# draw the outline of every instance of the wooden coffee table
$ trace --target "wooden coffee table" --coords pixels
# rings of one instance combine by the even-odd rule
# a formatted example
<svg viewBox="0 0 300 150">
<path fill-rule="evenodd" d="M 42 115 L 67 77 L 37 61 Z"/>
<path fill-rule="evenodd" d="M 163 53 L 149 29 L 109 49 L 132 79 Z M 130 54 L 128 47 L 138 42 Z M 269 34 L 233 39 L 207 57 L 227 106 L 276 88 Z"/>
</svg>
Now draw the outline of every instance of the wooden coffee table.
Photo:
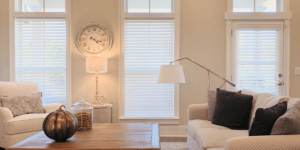
<svg viewBox="0 0 300 150">
<path fill-rule="evenodd" d="M 159 131 L 158 124 L 136 123 L 128 123 L 124 124 L 93 124 L 92 130 L 84 131 L 77 131 L 73 137 L 67 140 L 67 142 L 59 143 L 54 141 L 50 139 L 42 132 L 39 133 L 31 137 L 8 148 L 7 150 L 22 150 L 26 149 L 43 150 L 47 149 L 68 150 L 72 149 L 75 150 L 97 150 L 95 149 L 104 150 L 111 150 L 115 149 L 122 150 L 130 150 L 128 149 L 137 150 L 143 150 L 147 149 L 156 150 L 160 150 L 160 144 Z"/>
</svg>

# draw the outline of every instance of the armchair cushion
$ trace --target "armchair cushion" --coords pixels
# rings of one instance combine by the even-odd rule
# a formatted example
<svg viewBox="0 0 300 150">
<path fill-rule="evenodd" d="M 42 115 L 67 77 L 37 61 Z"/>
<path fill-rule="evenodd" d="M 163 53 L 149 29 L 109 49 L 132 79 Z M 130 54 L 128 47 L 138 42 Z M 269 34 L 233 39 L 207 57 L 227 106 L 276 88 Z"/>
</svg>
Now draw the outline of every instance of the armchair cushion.
<svg viewBox="0 0 300 150">
<path fill-rule="evenodd" d="M 42 131 L 42 126 L 44 119 L 48 114 L 25 114 L 13 118 L 5 123 L 5 133 L 9 135 L 21 133 L 36 131 Z"/>
<path fill-rule="evenodd" d="M 44 112 L 41 99 L 42 93 L 34 93 L 36 94 L 20 96 L 4 97 L 0 97 L 0 101 L 2 104 L 2 106 L 7 108 L 10 109 L 14 117 L 19 115 L 31 113 L 44 113 Z"/>
</svg>

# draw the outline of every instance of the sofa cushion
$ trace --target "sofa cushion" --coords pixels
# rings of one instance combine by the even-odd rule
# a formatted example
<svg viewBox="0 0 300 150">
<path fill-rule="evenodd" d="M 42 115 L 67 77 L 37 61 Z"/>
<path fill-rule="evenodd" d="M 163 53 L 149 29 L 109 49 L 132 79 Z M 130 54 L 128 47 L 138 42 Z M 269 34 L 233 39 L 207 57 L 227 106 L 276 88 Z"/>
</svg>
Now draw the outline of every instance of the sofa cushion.
<svg viewBox="0 0 300 150">
<path fill-rule="evenodd" d="M 207 128 L 199 128 L 201 129 L 197 129 L 195 134 L 195 138 L 194 138 L 198 145 L 201 149 L 217 148 L 221 148 L 225 146 L 226 139 L 227 140 L 232 138 L 241 137 L 247 137 L 248 135 L 248 130 L 237 130 L 225 129 Z"/>
<path fill-rule="evenodd" d="M 15 134 L 27 132 L 36 131 L 42 131 L 42 126 L 44 119 L 48 114 L 24 114 L 26 115 L 22 115 L 15 117 L 7 122 L 5 124 L 5 133 L 11 135 L 11 134 Z"/>
<path fill-rule="evenodd" d="M 300 101 L 298 101 L 288 108 L 287 112 L 283 115 L 278 118 L 274 124 L 271 133 L 271 135 L 283 135 L 296 134 L 300 134 Z"/>
<path fill-rule="evenodd" d="M 229 128 L 222 126 L 216 125 L 211 123 L 211 121 L 205 120 L 200 120 L 196 119 L 198 120 L 191 120 L 189 121 L 187 126 L 188 134 L 189 134 L 193 137 L 191 138 L 195 138 L 195 133 L 197 129 L 203 128 L 207 128 L 222 129 L 229 129 Z"/>
<path fill-rule="evenodd" d="M 266 135 L 270 135 L 272 128 L 276 120 L 286 112 L 287 108 L 287 103 L 285 100 L 284 102 L 277 104 L 276 105 L 269 108 L 264 108 L 266 109 L 261 108 L 257 109 L 253 122 L 249 130 L 249 136 Z"/>
<path fill-rule="evenodd" d="M 234 92 L 231 92 L 223 90 L 217 89 L 217 100 L 216 105 L 214 110 L 212 123 L 217 125 L 221 125 L 232 129 L 248 129 L 249 127 L 249 121 L 252 104 L 253 96 L 251 95 L 238 94 Z"/>
</svg>

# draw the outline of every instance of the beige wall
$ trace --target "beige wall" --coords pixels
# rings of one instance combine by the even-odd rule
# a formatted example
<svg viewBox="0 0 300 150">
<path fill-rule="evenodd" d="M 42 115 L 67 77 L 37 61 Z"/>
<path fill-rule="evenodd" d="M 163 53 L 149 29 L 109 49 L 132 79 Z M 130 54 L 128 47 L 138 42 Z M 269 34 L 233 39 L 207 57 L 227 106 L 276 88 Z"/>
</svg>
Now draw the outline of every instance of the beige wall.
<svg viewBox="0 0 300 150">
<path fill-rule="evenodd" d="M 118 113 L 119 85 L 119 55 L 120 51 L 119 20 L 119 0 L 72 0 L 72 19 L 71 23 L 72 33 L 71 37 L 72 69 L 72 104 L 76 102 L 81 98 L 84 98 L 86 101 L 91 102 L 94 100 L 95 92 L 95 74 L 90 74 L 86 73 L 85 60 L 85 56 L 79 52 L 75 45 L 76 35 L 82 26 L 91 21 L 97 21 L 101 23 L 111 32 L 114 37 L 114 42 L 110 52 L 101 54 L 101 56 L 108 58 L 108 73 L 103 74 L 99 74 L 99 94 L 107 97 L 107 99 L 113 101 L 114 105 L 113 110 L 113 118 L 114 122 L 118 122 Z"/>
<path fill-rule="evenodd" d="M 9 41 L 9 1 L 7 0 L 0 0 L 0 81 L 9 81 Z"/>
<path fill-rule="evenodd" d="M 290 45 L 290 96 L 293 97 L 300 97 L 300 75 L 295 75 L 295 67 L 300 67 L 300 1 L 298 0 L 290 0 L 290 10 L 293 14 L 293 17 L 291 22 L 291 26 Z"/>
<path fill-rule="evenodd" d="M 220 75 L 225 77 L 226 44 L 225 35 L 225 22 L 224 15 L 226 11 L 226 0 L 181 0 L 181 13 L 180 52 L 180 57 L 188 57 L 208 68 Z M 185 73 L 186 83 L 180 85 L 180 124 L 187 124 L 187 109 L 188 105 L 198 103 L 207 103 L 206 95 L 208 87 L 208 75 L 207 71 L 188 61 L 181 61 Z M 213 75 L 211 75 L 211 89 L 215 89 L 222 84 L 221 80 Z"/>
<path fill-rule="evenodd" d="M 110 52 L 101 55 L 108 58 L 108 73 L 99 75 L 99 89 L 100 93 L 106 96 L 110 100 L 114 101 L 113 114 L 114 122 L 118 122 L 119 80 L 119 55 L 120 51 L 119 16 L 119 0 L 72 0 L 72 18 L 71 25 L 72 29 L 71 33 L 72 75 L 72 104 L 83 98 L 90 102 L 94 99 L 95 87 L 95 75 L 85 73 L 85 58 L 77 49 L 75 45 L 75 38 L 78 31 L 84 24 L 90 21 L 98 21 L 107 26 L 114 36 L 114 44 Z M 225 36 L 225 25 L 224 14 L 226 11 L 226 0 L 181 0 L 181 12 L 180 53 L 180 57 L 188 57 L 211 69 L 213 71 L 225 77 L 225 68 L 226 52 L 225 47 L 226 43 Z M 207 75 L 206 71 L 187 61 L 180 62 L 184 68 L 187 83 L 180 85 L 180 124 L 187 124 L 187 109 L 188 105 L 196 103 L 206 103 L 206 91 L 208 86 Z M 291 71 L 290 78 L 290 95 L 293 97 L 300 97 L 300 76 L 294 76 L 294 69 L 296 66 L 300 67 L 300 62 L 298 56 L 300 56 L 300 50 L 297 49 L 300 47 L 300 0 L 291 0 L 291 10 L 293 13 L 293 17 L 291 25 L 291 54 L 290 67 Z M 8 0 L 1 0 L 0 3 L 0 44 L 0 63 L 0 80 L 9 80 L 9 63 L 8 36 Z M 214 89 L 222 84 L 221 80 L 211 75 L 211 88 Z"/>
</svg>

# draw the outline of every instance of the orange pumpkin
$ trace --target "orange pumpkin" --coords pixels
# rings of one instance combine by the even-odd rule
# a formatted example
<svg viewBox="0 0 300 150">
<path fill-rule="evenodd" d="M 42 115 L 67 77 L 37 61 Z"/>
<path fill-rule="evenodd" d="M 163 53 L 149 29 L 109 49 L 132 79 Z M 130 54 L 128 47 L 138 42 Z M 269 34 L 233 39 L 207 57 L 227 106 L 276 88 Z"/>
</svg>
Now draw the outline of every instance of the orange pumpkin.
<svg viewBox="0 0 300 150">
<path fill-rule="evenodd" d="M 62 105 L 61 105 L 58 110 L 49 114 L 45 119 L 43 123 L 43 130 L 46 136 L 58 142 L 63 142 L 65 141 L 74 135 L 78 127 L 78 123 L 77 120 L 73 114 L 67 111 L 65 111 L 61 108 L 66 106 Z"/>
</svg>

